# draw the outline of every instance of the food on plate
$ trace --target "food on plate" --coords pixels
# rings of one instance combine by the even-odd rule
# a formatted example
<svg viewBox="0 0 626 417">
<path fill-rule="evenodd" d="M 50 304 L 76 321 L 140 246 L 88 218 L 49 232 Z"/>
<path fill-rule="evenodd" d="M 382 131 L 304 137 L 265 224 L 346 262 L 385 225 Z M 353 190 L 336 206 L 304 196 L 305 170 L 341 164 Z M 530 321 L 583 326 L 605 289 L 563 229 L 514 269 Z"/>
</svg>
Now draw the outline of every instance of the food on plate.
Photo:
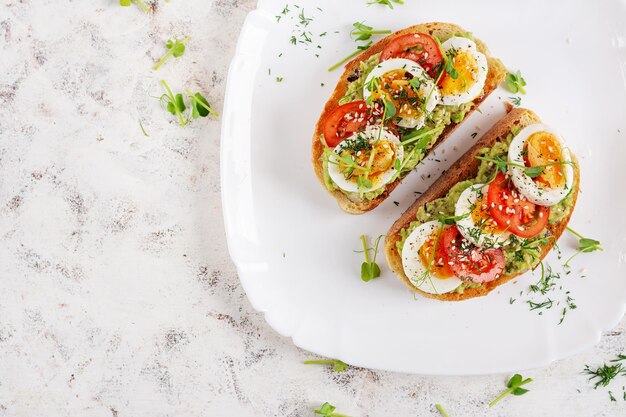
<svg viewBox="0 0 626 417">
<path fill-rule="evenodd" d="M 530 110 L 518 108 L 509 112 L 435 182 L 393 225 L 386 236 L 385 251 L 388 262 L 395 274 L 413 290 L 426 296 L 446 301 L 460 300 L 486 295 L 496 287 L 537 266 L 555 244 L 565 229 L 575 205 L 579 188 L 579 170 L 575 157 L 561 137 L 553 128 L 545 124 Z"/>
<path fill-rule="evenodd" d="M 358 214 L 374 209 L 384 200 L 406 175 L 416 167 L 432 149 L 444 141 L 451 133 L 498 85 L 505 78 L 506 70 L 499 60 L 491 57 L 485 45 L 470 33 L 455 25 L 444 23 L 427 23 L 405 29 L 388 36 L 369 48 L 348 64 L 331 98 L 326 104 L 315 130 L 312 147 L 312 158 L 316 174 L 323 185 L 337 200 L 341 208 L 347 212 Z"/>
</svg>

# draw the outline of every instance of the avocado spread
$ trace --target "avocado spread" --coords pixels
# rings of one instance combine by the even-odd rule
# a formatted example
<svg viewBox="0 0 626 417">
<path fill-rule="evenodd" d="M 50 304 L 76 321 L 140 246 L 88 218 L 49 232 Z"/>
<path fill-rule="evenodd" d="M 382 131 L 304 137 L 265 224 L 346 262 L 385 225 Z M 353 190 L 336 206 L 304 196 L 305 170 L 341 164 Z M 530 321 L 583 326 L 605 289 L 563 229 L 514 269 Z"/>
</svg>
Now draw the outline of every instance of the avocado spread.
<svg viewBox="0 0 626 417">
<path fill-rule="evenodd" d="M 488 161 L 481 161 L 477 174 L 474 178 L 462 181 L 454 185 L 444 197 L 434 200 L 419 208 L 416 214 L 416 220 L 410 223 L 409 227 L 400 231 L 401 239 L 396 244 L 400 254 L 406 239 L 413 230 L 425 222 L 436 220 L 441 216 L 454 216 L 456 202 L 463 191 L 471 185 L 485 183 L 495 176 L 496 166 Z M 505 258 L 505 274 L 514 274 L 534 268 L 540 263 L 540 251 L 538 247 L 547 236 L 549 231 L 545 230 L 534 238 L 524 240 L 512 238 L 511 244 L 503 247 Z M 493 159 L 497 157 L 506 160 L 509 146 L 513 138 L 519 131 L 518 130 L 508 132 L 507 136 L 490 148 L 484 148 L 479 151 L 479 155 Z M 553 225 L 569 215 L 573 200 L 573 195 L 571 191 L 562 201 L 550 207 L 550 215 L 548 223 Z M 460 292 L 467 288 L 480 286 L 480 284 L 464 283 L 455 291 Z"/>
<path fill-rule="evenodd" d="M 438 104 L 430 114 L 424 126 L 415 133 L 429 132 L 425 138 L 427 143 L 422 143 L 419 149 L 414 149 L 415 143 L 404 146 L 405 160 L 400 171 L 400 177 L 414 169 L 423 158 L 426 151 L 434 145 L 445 127 L 453 123 L 457 124 L 461 122 L 472 107 L 473 101 L 459 105 L 449 106 Z M 360 62 L 359 67 L 348 79 L 347 93 L 339 100 L 339 105 L 363 99 L 363 91 L 366 78 L 371 71 L 380 61 L 380 53 L 373 55 L 364 61 Z M 364 198 L 368 200 L 374 199 L 385 191 L 384 186 L 372 191 L 361 194 L 348 192 L 339 188 L 333 181 L 328 172 L 328 158 L 332 149 L 326 148 L 322 156 L 324 186 L 331 191 L 339 190 L 348 196 L 353 201 Z M 462 36 L 473 40 L 471 33 L 460 33 L 440 38 L 441 43 L 453 36 Z"/>
</svg>

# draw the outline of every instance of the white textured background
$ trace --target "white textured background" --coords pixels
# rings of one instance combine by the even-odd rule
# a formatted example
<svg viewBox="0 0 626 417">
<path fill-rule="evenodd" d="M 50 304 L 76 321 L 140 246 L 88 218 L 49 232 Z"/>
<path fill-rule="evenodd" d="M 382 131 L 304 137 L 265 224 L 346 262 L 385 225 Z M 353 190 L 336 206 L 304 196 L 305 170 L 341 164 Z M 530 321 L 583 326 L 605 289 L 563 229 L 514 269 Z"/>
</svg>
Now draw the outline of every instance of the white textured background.
<svg viewBox="0 0 626 417">
<path fill-rule="evenodd" d="M 527 395 L 506 400 L 490 411 L 484 406 L 500 392 L 508 376 L 461 378 L 422 377 L 358 369 L 339 374 L 319 367 L 306 367 L 300 362 L 311 357 L 271 330 L 247 302 L 227 253 L 221 216 L 219 181 L 219 119 L 199 120 L 181 129 L 152 96 L 160 96 L 159 78 L 164 78 L 177 90 L 184 87 L 203 92 L 218 111 L 222 107 L 226 73 L 245 14 L 255 6 L 254 0 L 178 0 L 154 2 L 155 13 L 149 16 L 136 7 L 120 8 L 115 0 L 2 0 L 0 10 L 0 416 L 309 416 L 324 400 L 334 403 L 339 411 L 357 417 L 438 415 L 433 405 L 441 401 L 451 416 L 626 416 L 625 376 L 610 386 L 618 401 L 610 403 L 606 388 L 594 391 L 581 372 L 586 363 L 597 365 L 624 351 L 626 342 L 625 323 L 605 335 L 597 348 L 542 369 L 524 373 L 535 378 Z M 192 38 L 184 57 L 169 62 L 156 74 L 150 68 L 163 53 L 166 38 L 190 34 Z M 151 137 L 143 137 L 139 127 L 140 119 Z"/>
</svg>

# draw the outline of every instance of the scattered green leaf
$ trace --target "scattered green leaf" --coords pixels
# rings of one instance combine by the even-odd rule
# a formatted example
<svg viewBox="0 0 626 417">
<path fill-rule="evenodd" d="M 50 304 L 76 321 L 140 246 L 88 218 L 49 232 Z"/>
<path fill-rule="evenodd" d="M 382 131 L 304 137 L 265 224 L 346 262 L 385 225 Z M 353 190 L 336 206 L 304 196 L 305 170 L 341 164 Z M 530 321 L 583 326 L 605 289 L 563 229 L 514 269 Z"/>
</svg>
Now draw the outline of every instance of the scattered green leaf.
<svg viewBox="0 0 626 417">
<path fill-rule="evenodd" d="M 188 35 L 181 41 L 176 38 L 171 39 L 166 42 L 166 47 L 169 51 L 154 65 L 154 70 L 158 70 L 171 56 L 177 58 L 181 56 L 185 53 L 186 43 L 191 39 Z"/>
<path fill-rule="evenodd" d="M 344 414 L 336 413 L 333 411 L 337 408 L 326 401 L 320 408 L 314 411 L 315 414 L 320 415 L 324 417 L 351 417 Z"/>
<path fill-rule="evenodd" d="M 525 95 L 526 91 L 522 88 L 526 86 L 526 82 L 522 76 L 519 70 L 514 73 L 507 73 L 505 80 L 505 84 L 508 90 L 516 95 L 518 92 Z"/>
<path fill-rule="evenodd" d="M 442 404 L 436 404 L 436 406 L 437 410 L 441 413 L 442 417 L 449 417 L 449 416 L 446 411 L 445 411 L 441 405 Z"/>
<path fill-rule="evenodd" d="M 365 262 L 362 263 L 361 268 L 361 279 L 366 282 L 379 277 L 381 272 L 376 260 L 378 248 L 381 239 L 384 235 L 381 235 L 376 239 L 374 244 L 374 248 L 368 248 L 366 239 L 365 235 L 361 235 L 361 239 L 363 247 L 363 251 L 365 258 Z M 370 252 L 372 249 L 374 253 L 372 258 L 370 256 Z"/>
<path fill-rule="evenodd" d="M 304 365 L 332 365 L 332 369 L 337 372 L 343 372 L 348 369 L 349 365 L 344 362 L 340 360 L 332 359 L 326 360 L 310 360 L 304 361 Z"/>
<path fill-rule="evenodd" d="M 499 396 L 490 403 L 488 407 L 491 407 L 500 401 L 508 395 L 512 394 L 516 396 L 522 395 L 528 392 L 528 390 L 520 387 L 533 381 L 531 378 L 524 379 L 520 374 L 516 374 L 507 382 L 507 389 Z"/>
<path fill-rule="evenodd" d="M 131 6 L 131 3 L 134 2 L 140 6 L 146 13 L 151 13 L 151 9 L 145 4 L 143 0 L 120 0 L 119 4 L 122 6 L 127 7 Z"/>
<path fill-rule="evenodd" d="M 366 4 L 370 5 L 377 4 L 388 6 L 390 9 L 394 9 L 393 4 L 400 4 L 400 5 L 404 4 L 404 0 L 371 0 Z"/>
<path fill-rule="evenodd" d="M 352 24 L 354 28 L 350 33 L 351 37 L 353 37 L 355 41 L 362 41 L 369 40 L 373 35 L 378 34 L 387 34 L 391 33 L 391 30 L 376 30 L 371 26 L 366 25 L 361 22 L 356 22 Z"/>
<path fill-rule="evenodd" d="M 567 260 L 563 266 L 570 267 L 569 263 L 573 258 L 582 253 L 587 253 L 596 251 L 600 250 L 601 252 L 603 249 L 600 245 L 600 241 L 589 238 L 586 238 L 569 227 L 566 227 L 567 230 L 579 238 L 579 247 L 578 251 Z"/>
</svg>

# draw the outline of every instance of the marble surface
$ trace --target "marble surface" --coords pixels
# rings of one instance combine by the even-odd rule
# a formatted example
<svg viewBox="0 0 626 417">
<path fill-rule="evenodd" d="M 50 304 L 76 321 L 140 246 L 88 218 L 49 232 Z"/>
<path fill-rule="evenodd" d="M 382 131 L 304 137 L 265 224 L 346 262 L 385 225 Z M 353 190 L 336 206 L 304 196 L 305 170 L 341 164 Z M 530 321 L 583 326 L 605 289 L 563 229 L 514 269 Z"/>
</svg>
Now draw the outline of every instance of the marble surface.
<svg viewBox="0 0 626 417">
<path fill-rule="evenodd" d="M 227 252 L 221 215 L 219 176 L 219 118 L 199 120 L 182 129 L 159 105 L 160 79 L 166 79 L 172 87 L 203 91 L 216 109 L 221 110 L 227 69 L 244 16 L 256 6 L 253 0 L 179 0 L 150 2 L 155 12 L 149 16 L 136 7 L 120 8 L 115 0 L 3 0 L 0 6 L 0 318 L 0 416 L 313 416 L 312 410 L 328 400 L 349 416 L 438 416 L 434 403 L 443 403 L 450 416 L 626 416 L 625 377 L 609 386 L 618 401 L 610 402 L 607 389 L 594 390 L 581 372 L 585 364 L 598 365 L 626 349 L 625 321 L 604 336 L 596 348 L 543 369 L 523 373 L 536 379 L 525 396 L 506 399 L 500 406 L 487 410 L 486 404 L 501 391 L 509 375 L 464 378 L 424 377 L 360 369 L 337 373 L 321 367 L 301 365 L 312 356 L 275 333 L 249 305 Z M 150 67 L 165 52 L 164 42 L 171 36 L 192 36 L 186 54 L 155 72 Z M 140 120 L 150 136 L 141 134 Z"/>
</svg>

